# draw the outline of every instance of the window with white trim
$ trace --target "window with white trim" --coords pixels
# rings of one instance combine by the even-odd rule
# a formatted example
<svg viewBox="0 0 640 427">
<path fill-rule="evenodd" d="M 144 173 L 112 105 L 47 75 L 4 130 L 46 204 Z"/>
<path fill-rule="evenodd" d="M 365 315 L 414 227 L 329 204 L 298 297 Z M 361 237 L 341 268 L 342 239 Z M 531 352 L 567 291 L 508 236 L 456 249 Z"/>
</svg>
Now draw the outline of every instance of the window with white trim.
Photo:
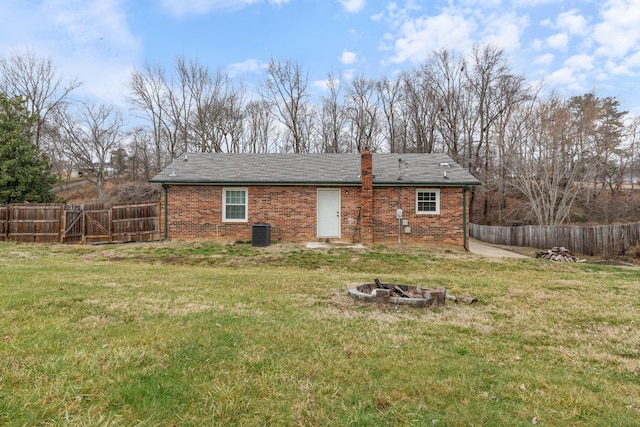
<svg viewBox="0 0 640 427">
<path fill-rule="evenodd" d="M 245 188 L 223 188 L 222 215 L 223 222 L 247 222 L 248 218 L 248 190 Z"/>
<path fill-rule="evenodd" d="M 416 214 L 440 214 L 440 189 L 416 189 Z"/>
</svg>

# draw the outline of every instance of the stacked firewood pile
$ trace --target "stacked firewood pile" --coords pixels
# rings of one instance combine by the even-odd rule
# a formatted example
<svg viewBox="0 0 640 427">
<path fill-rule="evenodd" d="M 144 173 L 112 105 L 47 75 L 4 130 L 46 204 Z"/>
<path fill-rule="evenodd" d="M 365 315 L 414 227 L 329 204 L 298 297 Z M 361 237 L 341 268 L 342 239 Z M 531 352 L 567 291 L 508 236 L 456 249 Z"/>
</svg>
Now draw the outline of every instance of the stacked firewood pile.
<svg viewBox="0 0 640 427">
<path fill-rule="evenodd" d="M 554 248 L 545 251 L 543 250 L 536 252 L 536 258 L 541 259 L 545 259 L 553 261 L 562 262 L 584 263 L 587 259 L 582 259 L 575 256 L 571 253 L 571 251 L 563 247 L 552 247 Z"/>
</svg>

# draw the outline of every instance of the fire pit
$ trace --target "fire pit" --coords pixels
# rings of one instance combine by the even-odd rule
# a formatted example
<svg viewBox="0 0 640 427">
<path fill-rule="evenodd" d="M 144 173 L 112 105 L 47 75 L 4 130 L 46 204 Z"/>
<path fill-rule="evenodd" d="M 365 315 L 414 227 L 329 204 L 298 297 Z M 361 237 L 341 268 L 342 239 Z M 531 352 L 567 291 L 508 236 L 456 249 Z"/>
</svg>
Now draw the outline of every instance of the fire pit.
<svg viewBox="0 0 640 427">
<path fill-rule="evenodd" d="M 417 307 L 439 307 L 444 306 L 447 295 L 446 290 L 442 288 L 433 289 L 420 287 L 397 284 L 383 284 L 378 279 L 374 279 L 374 283 L 360 285 L 353 288 L 348 288 L 348 294 L 352 297 L 359 300 L 376 303 L 385 303 L 409 305 Z"/>
</svg>

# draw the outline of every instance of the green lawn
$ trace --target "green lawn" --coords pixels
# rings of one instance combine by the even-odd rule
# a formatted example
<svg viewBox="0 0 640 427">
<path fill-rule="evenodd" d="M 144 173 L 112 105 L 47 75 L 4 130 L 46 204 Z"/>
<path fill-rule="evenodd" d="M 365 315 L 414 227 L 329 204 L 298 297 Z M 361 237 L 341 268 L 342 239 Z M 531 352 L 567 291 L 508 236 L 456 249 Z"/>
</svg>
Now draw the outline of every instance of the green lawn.
<svg viewBox="0 0 640 427">
<path fill-rule="evenodd" d="M 461 251 L 432 248 L 373 247 L 365 249 L 308 250 L 300 246 L 279 244 L 264 248 L 198 243 L 165 242 L 161 243 L 94 246 L 39 245 L 0 243 L 0 425 L 141 426 L 426 426 L 640 426 L 640 269 L 530 260 L 487 260 Z M 451 293 L 477 297 L 474 305 L 449 305 L 439 310 L 365 305 L 346 296 L 348 286 L 372 281 L 375 276 L 386 282 L 445 288 Z"/>
</svg>

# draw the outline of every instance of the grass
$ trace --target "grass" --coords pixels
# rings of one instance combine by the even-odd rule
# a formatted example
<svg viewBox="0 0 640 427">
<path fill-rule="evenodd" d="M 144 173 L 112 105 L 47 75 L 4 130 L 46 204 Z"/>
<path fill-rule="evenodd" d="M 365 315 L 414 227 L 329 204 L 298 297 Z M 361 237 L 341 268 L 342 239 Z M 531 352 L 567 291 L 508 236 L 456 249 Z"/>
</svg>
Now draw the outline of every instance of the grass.
<svg viewBox="0 0 640 427">
<path fill-rule="evenodd" d="M 491 426 L 545 425 L 554 426 L 635 426 L 640 424 L 640 269 L 596 265 L 558 264 L 536 260 L 488 260 L 453 249 L 376 247 L 361 249 L 308 250 L 296 245 L 278 244 L 265 248 L 207 243 L 165 242 L 161 243 L 95 246 L 39 245 L 0 243 L 0 426 L 97 426 L 125 425 L 228 426 L 294 425 L 309 426 Z M 450 305 L 438 310 L 365 305 L 346 296 L 347 286 L 371 281 L 375 276 L 386 282 L 447 288 L 450 293 L 478 297 L 475 305 Z"/>
</svg>

